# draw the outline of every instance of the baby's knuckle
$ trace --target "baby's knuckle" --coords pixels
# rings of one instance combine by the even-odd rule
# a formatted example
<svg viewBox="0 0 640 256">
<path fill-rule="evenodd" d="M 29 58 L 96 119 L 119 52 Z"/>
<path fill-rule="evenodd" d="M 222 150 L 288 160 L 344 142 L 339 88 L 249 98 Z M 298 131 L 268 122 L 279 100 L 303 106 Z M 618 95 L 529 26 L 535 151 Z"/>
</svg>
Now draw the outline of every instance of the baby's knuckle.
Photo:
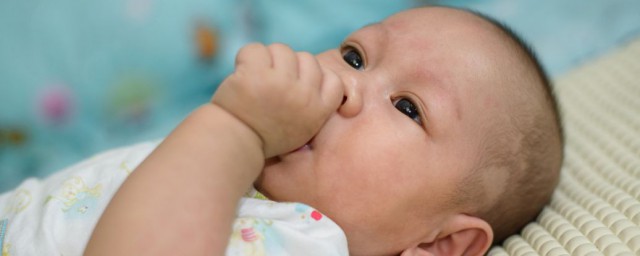
<svg viewBox="0 0 640 256">
<path fill-rule="evenodd" d="M 265 47 L 263 44 L 259 43 L 251 43 L 241 47 L 236 56 L 236 59 L 241 59 L 245 58 L 250 57 L 252 56 L 254 52 L 258 51 Z"/>
<path fill-rule="evenodd" d="M 241 50 L 251 51 L 255 50 L 259 50 L 265 47 L 265 45 L 261 43 L 253 42 L 255 43 L 250 43 L 241 48 Z"/>
<path fill-rule="evenodd" d="M 311 53 L 307 52 L 306 52 L 302 51 L 304 52 L 297 52 L 298 58 L 304 60 L 314 60 L 315 62 L 315 58 Z"/>
<path fill-rule="evenodd" d="M 293 51 L 288 45 L 281 43 L 274 43 L 268 46 L 271 50 L 286 52 L 287 51 Z"/>
<path fill-rule="evenodd" d="M 246 55 L 250 52 L 253 50 L 251 49 L 256 47 L 252 45 L 254 44 L 250 44 L 242 47 L 238 50 L 237 57 L 238 58 L 244 57 Z"/>
</svg>

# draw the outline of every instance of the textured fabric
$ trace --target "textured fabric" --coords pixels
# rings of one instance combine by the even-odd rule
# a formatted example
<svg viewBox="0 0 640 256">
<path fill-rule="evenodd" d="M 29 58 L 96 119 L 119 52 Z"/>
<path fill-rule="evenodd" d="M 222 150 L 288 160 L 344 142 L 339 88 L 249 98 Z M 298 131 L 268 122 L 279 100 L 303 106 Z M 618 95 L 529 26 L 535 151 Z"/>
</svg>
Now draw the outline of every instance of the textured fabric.
<svg viewBox="0 0 640 256">
<path fill-rule="evenodd" d="M 45 180 L 29 179 L 24 182 L 16 189 L 0 196 L 0 221 L 0 246 L 3 256 L 30 255 L 81 255 L 99 218 L 112 197 L 126 178 L 155 147 L 158 143 L 144 143 L 128 147 L 113 150 L 100 154 L 55 174 Z M 298 203 L 279 203 L 265 199 L 265 197 L 254 191 L 241 200 L 227 252 L 228 255 L 348 255 L 347 242 L 343 231 L 330 219 L 311 207 Z M 126 232 L 126 228 L 122 227 L 122 232 Z"/>
<path fill-rule="evenodd" d="M 520 235 L 509 237 L 503 245 L 492 250 L 489 255 L 640 255 L 640 38 L 618 50 L 593 61 L 557 79 L 555 87 L 563 116 L 566 136 L 566 154 L 559 186 L 549 206 L 544 209 L 537 221 L 526 226 Z"/>
</svg>

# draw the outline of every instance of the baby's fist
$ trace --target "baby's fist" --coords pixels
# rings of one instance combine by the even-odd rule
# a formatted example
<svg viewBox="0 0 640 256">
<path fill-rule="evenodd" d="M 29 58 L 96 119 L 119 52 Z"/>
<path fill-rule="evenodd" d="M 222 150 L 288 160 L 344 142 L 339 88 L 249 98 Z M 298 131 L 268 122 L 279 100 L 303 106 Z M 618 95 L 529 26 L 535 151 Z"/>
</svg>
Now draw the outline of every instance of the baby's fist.
<svg viewBox="0 0 640 256">
<path fill-rule="evenodd" d="M 265 157 L 270 157 L 289 152 L 304 144 L 316 134 L 329 116 L 338 108 L 343 96 L 343 87 L 337 76 L 331 71 L 322 69 L 315 57 L 308 53 L 300 52 L 296 53 L 287 46 L 282 44 L 274 44 L 267 47 L 261 44 L 250 44 L 241 49 L 236 58 L 236 67 L 234 72 L 224 80 L 213 97 L 212 102 L 222 107 L 252 129 L 262 140 Z"/>
</svg>

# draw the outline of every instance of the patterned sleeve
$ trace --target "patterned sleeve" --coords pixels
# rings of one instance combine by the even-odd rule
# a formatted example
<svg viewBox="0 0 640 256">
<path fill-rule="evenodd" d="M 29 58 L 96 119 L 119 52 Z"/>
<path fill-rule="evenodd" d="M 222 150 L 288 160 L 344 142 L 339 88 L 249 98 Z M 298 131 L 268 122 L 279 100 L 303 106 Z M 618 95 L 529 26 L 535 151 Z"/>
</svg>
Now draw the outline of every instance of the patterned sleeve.
<svg viewBox="0 0 640 256">
<path fill-rule="evenodd" d="M 157 143 L 145 143 L 129 147 L 108 151 L 95 156 L 59 172 L 43 180 L 31 179 L 26 180 L 14 190 L 0 196 L 0 218 L 2 227 L 0 237 L 1 256 L 24 255 L 81 255 L 97 222 L 113 195 L 133 169 L 156 147 Z"/>
</svg>

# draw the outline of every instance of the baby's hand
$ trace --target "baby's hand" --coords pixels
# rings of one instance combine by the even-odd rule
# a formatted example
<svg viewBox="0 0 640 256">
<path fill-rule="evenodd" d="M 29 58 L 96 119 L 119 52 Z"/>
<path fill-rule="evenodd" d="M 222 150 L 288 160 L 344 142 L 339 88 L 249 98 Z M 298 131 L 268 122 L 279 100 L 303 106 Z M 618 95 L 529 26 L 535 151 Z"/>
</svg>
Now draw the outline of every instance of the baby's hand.
<svg viewBox="0 0 640 256">
<path fill-rule="evenodd" d="M 212 102 L 222 107 L 252 129 L 261 138 L 263 143 L 262 147 L 266 158 L 290 152 L 310 140 L 318 131 L 327 119 L 340 105 L 343 95 L 343 87 L 340 80 L 332 71 L 321 68 L 315 57 L 308 53 L 302 52 L 295 52 L 287 46 L 282 44 L 274 44 L 267 46 L 255 43 L 246 46 L 241 49 L 236 57 L 235 72 L 224 80 L 213 97 Z"/>
</svg>

